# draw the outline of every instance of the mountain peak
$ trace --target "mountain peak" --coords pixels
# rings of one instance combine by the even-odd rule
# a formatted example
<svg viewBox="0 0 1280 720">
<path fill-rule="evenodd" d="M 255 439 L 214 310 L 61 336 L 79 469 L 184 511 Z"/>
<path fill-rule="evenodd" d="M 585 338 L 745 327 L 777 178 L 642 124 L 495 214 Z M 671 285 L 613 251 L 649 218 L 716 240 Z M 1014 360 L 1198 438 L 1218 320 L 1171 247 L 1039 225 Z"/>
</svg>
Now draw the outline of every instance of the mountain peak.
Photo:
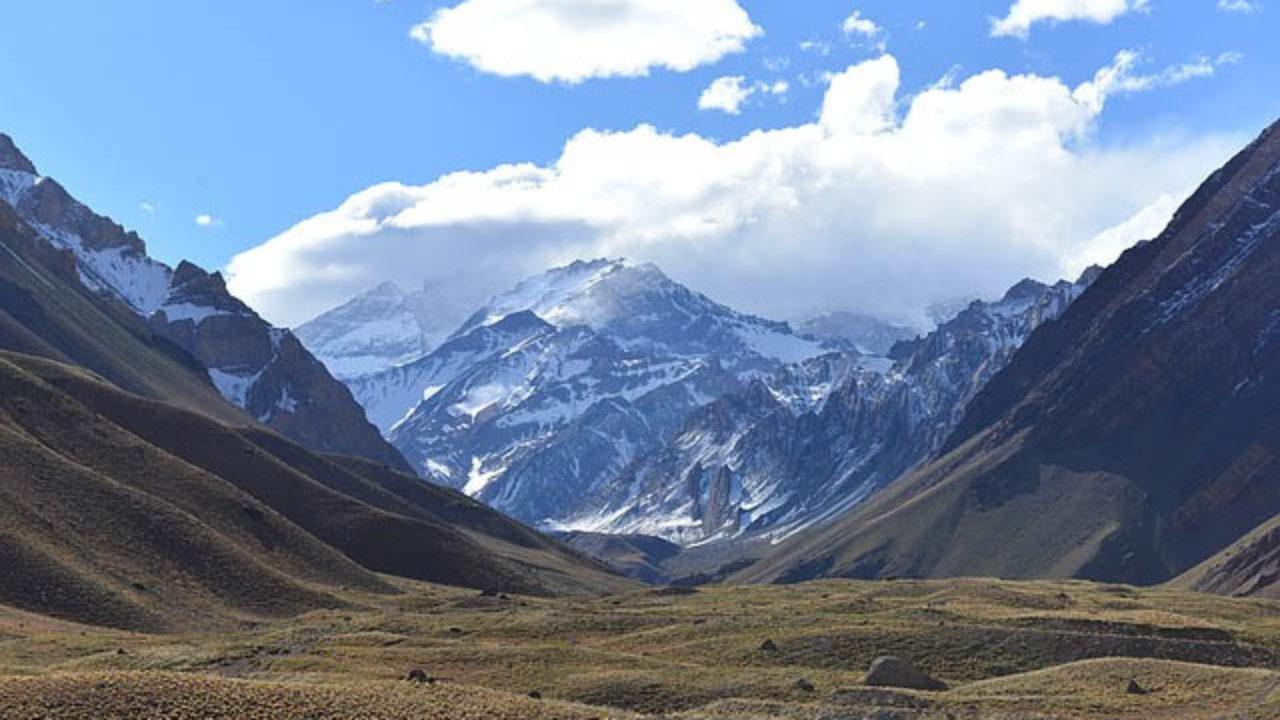
<svg viewBox="0 0 1280 720">
<path fill-rule="evenodd" d="M 1075 283 L 1081 285 L 1091 285 L 1103 272 L 1105 268 L 1096 264 L 1088 267 L 1083 271 Z"/>
<path fill-rule="evenodd" d="M 18 148 L 10 136 L 0 132 L 0 169 L 27 173 L 33 175 L 38 174 L 35 166 Z"/>
<path fill-rule="evenodd" d="M 1003 297 L 1003 301 L 1012 301 L 1032 299 L 1040 297 L 1044 292 L 1047 286 L 1040 282 L 1029 278 L 1025 278 L 1010 288 Z"/>
<path fill-rule="evenodd" d="M 176 287 L 184 285 L 193 280 L 204 278 L 208 274 L 201 267 L 185 259 L 180 261 L 174 271 L 172 281 L 172 285 Z"/>
<path fill-rule="evenodd" d="M 377 373 L 421 358 L 439 345 L 466 315 L 455 301 L 429 282 L 424 282 L 420 290 L 409 292 L 393 281 L 385 281 L 295 328 L 295 335 L 340 379 L 348 380 Z"/>
<path fill-rule="evenodd" d="M 408 294 L 397 284 L 393 281 L 384 281 L 362 294 L 359 298 L 377 299 L 404 299 Z"/>
</svg>

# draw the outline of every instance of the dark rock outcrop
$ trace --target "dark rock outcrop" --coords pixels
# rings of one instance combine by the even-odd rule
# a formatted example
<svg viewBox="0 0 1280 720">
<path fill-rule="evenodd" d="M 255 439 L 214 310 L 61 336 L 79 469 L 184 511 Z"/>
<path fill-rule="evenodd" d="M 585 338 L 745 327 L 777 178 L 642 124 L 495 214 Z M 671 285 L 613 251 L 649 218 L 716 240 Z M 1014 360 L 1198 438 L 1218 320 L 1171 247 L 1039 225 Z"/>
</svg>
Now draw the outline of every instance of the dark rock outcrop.
<svg viewBox="0 0 1280 720">
<path fill-rule="evenodd" d="M 942 691 L 948 689 L 946 684 L 933 678 L 908 661 L 892 656 L 883 656 L 875 659 L 872 663 L 865 679 L 865 683 L 870 686 L 902 688 L 929 691 Z"/>
</svg>

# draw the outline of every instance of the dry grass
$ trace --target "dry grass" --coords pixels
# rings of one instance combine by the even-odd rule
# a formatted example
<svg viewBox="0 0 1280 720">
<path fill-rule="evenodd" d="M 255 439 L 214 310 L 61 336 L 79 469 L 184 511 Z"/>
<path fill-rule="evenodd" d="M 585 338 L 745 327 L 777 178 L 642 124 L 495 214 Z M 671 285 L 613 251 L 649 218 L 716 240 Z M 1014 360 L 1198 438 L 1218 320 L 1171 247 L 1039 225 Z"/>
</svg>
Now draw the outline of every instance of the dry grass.
<svg viewBox="0 0 1280 720">
<path fill-rule="evenodd" d="M 375 683 L 352 685 L 328 685 L 251 681 L 168 673 L 95 673 L 0 680 L 0 718 L 19 720 L 50 717 L 111 719 L 158 718 L 200 718 L 204 720 L 277 720 L 281 718 L 308 718 L 312 720 L 349 720 L 357 718 L 432 720 L 584 720 L 603 717 L 597 709 L 578 707 L 563 703 L 539 701 L 484 689 L 441 684 L 412 686 Z M 608 717 L 626 717 L 621 713 L 610 713 Z"/>
<path fill-rule="evenodd" d="M 906 718 L 959 717 L 1172 718 L 1280 716 L 1280 603 L 1081 583 L 1022 583 L 966 580 L 946 582 L 822 582 L 798 586 L 708 587 L 686 596 L 643 590 L 597 599 L 482 597 L 476 592 L 403 582 L 402 596 L 351 596 L 351 609 L 325 610 L 224 634 L 146 635 L 36 622 L 32 616 L 0 612 L 0 675 L 36 679 L 0 681 L 0 717 L 127 717 L 203 718 L 208 717 L 628 717 L 627 713 L 680 718 L 834 718 L 875 716 Z M 884 653 L 902 654 L 953 685 L 946 693 L 874 692 L 860 686 L 871 658 Z M 426 689 L 398 679 L 417 666 L 442 681 Z M 102 697 L 116 715 L 71 710 Z M 1124 693 L 1132 678 L 1155 691 L 1139 697 Z M 803 677 L 817 688 L 809 693 L 795 684 Z M 778 645 L 775 653 L 759 649 L 766 638 Z M 529 691 L 541 692 L 547 700 L 529 701 Z M 54 714 L 44 702 L 64 702 Z M 91 692 L 107 678 L 106 692 Z"/>
</svg>

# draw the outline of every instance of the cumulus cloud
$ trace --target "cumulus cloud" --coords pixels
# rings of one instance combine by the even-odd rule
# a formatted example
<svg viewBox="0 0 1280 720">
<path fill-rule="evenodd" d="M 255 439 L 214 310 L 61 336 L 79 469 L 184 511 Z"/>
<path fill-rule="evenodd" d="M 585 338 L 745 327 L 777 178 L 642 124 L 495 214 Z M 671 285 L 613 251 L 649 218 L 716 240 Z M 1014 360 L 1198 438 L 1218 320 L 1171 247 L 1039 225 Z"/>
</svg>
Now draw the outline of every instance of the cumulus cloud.
<svg viewBox="0 0 1280 720">
<path fill-rule="evenodd" d="M 842 31 L 847 35 L 860 35 L 866 37 L 874 37 L 879 34 L 880 30 L 879 26 L 873 21 L 861 15 L 860 11 L 855 10 L 851 15 L 844 20 L 841 26 Z"/>
<path fill-rule="evenodd" d="M 732 115 L 740 115 L 743 103 L 756 94 L 771 95 L 777 97 L 784 96 L 789 92 L 790 86 L 786 80 L 777 80 L 772 82 L 758 81 L 750 85 L 746 84 L 746 76 L 728 76 L 715 79 L 699 96 L 698 107 L 702 110 L 717 110 Z"/>
<path fill-rule="evenodd" d="M 203 213 L 195 216 L 194 221 L 196 225 L 203 227 L 211 227 L 223 224 L 221 220 L 209 214 Z"/>
<path fill-rule="evenodd" d="M 411 30 L 412 37 L 442 55 L 467 62 L 480 71 L 503 76 L 529 76 L 543 82 L 561 81 L 574 84 L 590 78 L 647 75 L 652 68 L 663 68 L 684 72 L 743 50 L 747 42 L 763 33 L 735 0 L 483 0 L 465 0 L 455 6 L 439 10 Z"/>
<path fill-rule="evenodd" d="M 1233 12 L 1249 14 L 1262 10 L 1261 3 L 1249 0 L 1219 0 L 1217 6 L 1219 10 L 1226 12 Z"/>
<path fill-rule="evenodd" d="M 1043 22 L 1085 21 L 1097 24 L 1106 24 L 1127 13 L 1147 11 L 1149 7 L 1149 0 L 1017 0 L 1004 18 L 992 19 L 992 36 L 1026 37 L 1033 25 Z"/>
<path fill-rule="evenodd" d="M 718 110 L 733 115 L 738 115 L 741 111 L 741 105 L 755 92 L 754 88 L 744 85 L 746 78 L 742 76 L 728 76 L 716 79 L 703 91 L 698 101 L 698 108 L 704 110 Z"/>
<path fill-rule="evenodd" d="M 815 120 L 790 127 L 755 131 L 727 143 L 642 125 L 626 131 L 583 130 L 567 141 L 558 159 L 547 165 L 515 164 L 447 175 L 420 187 L 387 182 L 357 193 L 333 210 L 316 215 L 235 258 L 228 267 L 231 289 L 277 323 L 295 324 L 385 279 L 413 285 L 428 278 L 465 303 L 477 303 L 526 276 L 577 258 L 620 256 L 657 263 L 676 279 L 738 308 L 786 319 L 821 309 L 847 308 L 920 323 L 929 304 L 959 296 L 995 295 L 1025 275 L 1050 280 L 1074 273 L 1090 262 L 1107 261 L 1126 245 L 1156 233 L 1179 198 L 1240 145 L 1242 138 L 1148 138 L 1131 147 L 1100 146 L 1090 140 L 1105 107 L 1136 72 L 1126 55 L 1074 88 L 1056 78 L 991 70 L 943 81 L 910 96 L 902 91 L 898 61 L 887 55 L 849 67 L 831 78 Z"/>
</svg>

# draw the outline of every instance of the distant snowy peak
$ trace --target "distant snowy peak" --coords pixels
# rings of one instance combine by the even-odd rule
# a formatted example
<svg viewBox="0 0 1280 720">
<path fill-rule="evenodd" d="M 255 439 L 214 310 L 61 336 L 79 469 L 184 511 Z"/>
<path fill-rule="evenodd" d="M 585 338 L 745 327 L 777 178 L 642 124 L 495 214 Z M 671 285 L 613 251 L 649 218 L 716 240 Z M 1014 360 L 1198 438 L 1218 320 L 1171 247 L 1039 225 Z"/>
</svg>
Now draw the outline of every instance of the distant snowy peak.
<svg viewBox="0 0 1280 720">
<path fill-rule="evenodd" d="M 296 328 L 295 334 L 337 378 L 347 380 L 370 375 L 420 359 L 441 344 L 466 316 L 462 307 L 432 286 L 426 285 L 419 291 L 406 292 L 394 283 L 386 282 Z"/>
<path fill-rule="evenodd" d="M 586 326 L 603 333 L 629 349 L 681 356 L 717 356 L 729 369 L 761 372 L 776 363 L 800 362 L 822 355 L 830 349 L 829 344 L 797 335 L 786 323 L 775 322 L 736 312 L 670 279 L 653 264 L 633 264 L 626 260 L 599 260 L 573 262 L 524 281 L 508 292 L 495 296 L 463 325 L 456 335 L 462 335 L 477 327 L 493 324 L 511 313 L 529 311 L 556 327 Z"/>
<path fill-rule="evenodd" d="M 464 334 L 479 326 L 495 324 L 506 316 L 521 312 L 531 312 L 548 322 L 559 327 L 578 325 L 593 326 L 609 322 L 609 308 L 598 305 L 600 297 L 592 295 L 592 290 L 611 276 L 615 276 L 629 268 L 625 261 L 598 259 L 590 261 L 576 261 L 569 265 L 553 269 L 520 282 L 510 290 L 494 296 L 458 330 L 457 335 Z"/>
<path fill-rule="evenodd" d="M 912 340 L 919 334 L 915 329 L 868 315 L 844 311 L 837 311 L 823 314 L 804 321 L 797 326 L 797 330 L 802 334 L 824 340 L 847 342 L 864 355 L 877 356 L 887 356 L 894 345 L 899 342 Z"/>
<path fill-rule="evenodd" d="M 480 327 L 463 336 L 450 339 L 423 358 L 370 375 L 349 379 L 347 383 L 357 400 L 364 408 L 369 419 L 384 435 L 388 435 L 423 402 L 429 399 L 464 373 L 508 353 L 535 337 L 554 334 L 557 330 L 530 312 L 520 312 L 508 316 L 494 325 Z"/>
</svg>

